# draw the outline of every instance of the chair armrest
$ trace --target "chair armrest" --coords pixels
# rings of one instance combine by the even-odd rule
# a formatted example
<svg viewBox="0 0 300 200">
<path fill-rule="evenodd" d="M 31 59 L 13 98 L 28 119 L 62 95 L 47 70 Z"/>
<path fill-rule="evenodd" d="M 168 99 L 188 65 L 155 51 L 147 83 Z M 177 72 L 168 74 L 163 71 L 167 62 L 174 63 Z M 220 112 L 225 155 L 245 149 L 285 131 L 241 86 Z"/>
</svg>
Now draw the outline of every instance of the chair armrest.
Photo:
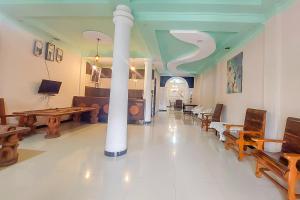
<svg viewBox="0 0 300 200">
<path fill-rule="evenodd" d="M 2 115 L 0 116 L 0 120 L 1 124 L 0 122 L 1 125 L 6 125 L 7 123 L 7 118 L 12 117 L 19 117 L 19 115 L 15 115 L 14 114 L 10 115 Z"/>
<path fill-rule="evenodd" d="M 230 130 L 230 128 L 235 127 L 239 127 L 243 128 L 245 126 L 243 125 L 239 125 L 229 124 L 225 124 L 225 126 L 226 130 Z"/>
<path fill-rule="evenodd" d="M 201 115 L 207 119 L 212 117 L 214 115 L 210 113 L 204 113 Z"/>
<path fill-rule="evenodd" d="M 297 170 L 296 163 L 297 165 L 297 163 L 300 159 L 300 154 L 292 153 L 285 153 L 284 152 L 283 157 L 286 158 L 289 162 L 288 168 L 290 169 L 292 168 L 296 170 Z"/>
<path fill-rule="evenodd" d="M 250 135 L 263 135 L 263 133 L 259 131 L 245 131 L 241 130 L 237 132 L 241 133 L 239 134 L 243 133 L 245 136 L 245 134 Z"/>
<path fill-rule="evenodd" d="M 300 160 L 300 154 L 294 153 L 284 153 L 283 156 L 287 159 L 295 159 Z"/>
<path fill-rule="evenodd" d="M 209 117 L 213 115 L 210 113 L 200 113 L 201 115 L 201 120 L 207 120 L 208 118 Z"/>
<path fill-rule="evenodd" d="M 271 139 L 267 139 L 255 138 L 251 138 L 253 141 L 258 142 L 266 142 L 281 143 L 286 143 L 286 141 L 282 140 Z"/>
<path fill-rule="evenodd" d="M 257 149 L 259 150 L 263 150 L 263 146 L 265 142 L 281 143 L 285 143 L 287 141 L 282 140 L 270 139 L 254 138 L 251 138 L 251 140 L 255 141 L 257 144 Z"/>
</svg>

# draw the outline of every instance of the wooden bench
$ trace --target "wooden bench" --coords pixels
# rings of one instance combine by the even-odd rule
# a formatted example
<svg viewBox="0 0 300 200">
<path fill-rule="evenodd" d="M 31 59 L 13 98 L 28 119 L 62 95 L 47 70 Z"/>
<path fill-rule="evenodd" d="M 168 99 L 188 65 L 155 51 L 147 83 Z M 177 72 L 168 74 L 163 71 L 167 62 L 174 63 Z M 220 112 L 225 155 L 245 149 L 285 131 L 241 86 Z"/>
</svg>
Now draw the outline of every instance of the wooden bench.
<svg viewBox="0 0 300 200">
<path fill-rule="evenodd" d="M 209 126 L 211 122 L 220 122 L 221 114 L 222 114 L 223 104 L 217 104 L 216 106 L 213 114 L 209 113 L 201 113 L 202 116 L 201 116 L 200 120 L 201 124 L 201 128 L 205 127 L 205 130 L 208 131 Z"/>
<path fill-rule="evenodd" d="M 226 132 L 225 130 L 224 135 L 226 138 L 225 145 L 225 149 L 230 149 L 230 148 L 234 150 L 238 153 L 238 160 L 241 160 L 245 157 L 243 156 L 250 155 L 246 153 L 247 149 L 248 146 L 257 148 L 256 147 L 257 143 L 250 138 L 256 137 L 254 138 L 264 138 L 265 129 L 266 117 L 266 111 L 264 110 L 260 110 L 252 109 L 248 108 L 246 112 L 245 121 L 244 120 L 244 125 L 235 125 L 227 124 L 226 127 Z M 229 130 L 233 127 L 241 127 L 244 129 L 240 131 L 232 132 Z"/>
<path fill-rule="evenodd" d="M 268 178 L 274 183 L 282 189 L 288 192 L 288 200 L 294 200 L 298 197 L 299 199 L 300 195 L 296 195 L 296 183 L 298 179 L 300 179 L 300 118 L 291 118 L 291 117 L 287 119 L 285 131 L 284 135 L 283 140 L 264 139 L 252 139 L 257 142 L 258 150 L 254 154 L 257 162 L 256 167 L 256 176 L 261 178 L 263 174 Z M 275 153 L 271 153 L 263 151 L 263 146 L 265 142 L 269 142 L 282 143 L 282 147 L 281 152 Z M 283 186 L 276 180 L 265 171 L 271 171 L 273 174 L 287 182 L 288 186 L 287 188 Z"/>
</svg>

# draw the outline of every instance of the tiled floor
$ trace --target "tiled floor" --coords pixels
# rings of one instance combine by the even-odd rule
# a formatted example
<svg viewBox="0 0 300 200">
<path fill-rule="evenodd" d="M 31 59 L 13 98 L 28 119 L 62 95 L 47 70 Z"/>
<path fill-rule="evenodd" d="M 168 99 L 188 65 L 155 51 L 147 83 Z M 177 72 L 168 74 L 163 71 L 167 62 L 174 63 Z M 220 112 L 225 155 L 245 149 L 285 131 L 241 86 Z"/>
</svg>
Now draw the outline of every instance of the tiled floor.
<svg viewBox="0 0 300 200">
<path fill-rule="evenodd" d="M 49 140 L 44 139 L 42 134 L 37 134 L 22 141 L 20 148 L 44 151 L 44 153 L 0 171 L 0 199 L 7 200 L 197 200 L 284 200 L 284 195 L 272 183 L 264 178 L 258 180 L 254 174 L 255 161 L 251 158 L 239 163 L 232 151 L 225 151 L 222 143 L 218 141 L 213 133 L 201 132 L 199 126 L 194 124 L 188 116 L 183 120 L 181 114 L 172 112 L 166 112 L 157 114 L 153 124 L 149 126 L 129 125 L 129 131 L 128 155 L 117 159 L 108 158 L 103 155 L 104 148 L 106 124 L 88 125 L 77 126 L 71 123 L 65 126 L 62 137 Z"/>
</svg>

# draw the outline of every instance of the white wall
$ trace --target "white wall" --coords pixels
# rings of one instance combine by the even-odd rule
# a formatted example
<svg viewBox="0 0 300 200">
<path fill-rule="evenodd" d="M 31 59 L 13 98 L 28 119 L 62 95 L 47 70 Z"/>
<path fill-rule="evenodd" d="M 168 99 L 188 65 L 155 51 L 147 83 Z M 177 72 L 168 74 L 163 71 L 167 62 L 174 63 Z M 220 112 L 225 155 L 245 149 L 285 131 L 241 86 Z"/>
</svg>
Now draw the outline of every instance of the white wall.
<svg viewBox="0 0 300 200">
<path fill-rule="evenodd" d="M 282 18 L 282 45 L 281 43 L 282 51 L 282 64 L 280 73 L 282 74 L 280 82 L 281 82 L 281 108 L 282 120 L 289 116 L 300 117 L 300 106 L 299 102 L 300 98 L 300 36 L 300 28 L 299 24 L 300 18 L 300 1 L 296 1 L 295 6 L 291 7 L 290 9 L 283 13 Z"/>
<path fill-rule="evenodd" d="M 35 57 L 32 53 L 34 39 L 48 41 L 24 30 L 14 23 L 3 18 L 4 19 L 0 19 L 0 96 L 5 98 L 7 113 L 12 113 L 10 112 L 53 107 L 60 107 L 71 106 L 73 95 L 79 95 L 80 73 L 81 55 L 64 48 L 64 60 L 60 63 L 47 61 L 51 79 L 59 81 L 63 81 L 60 92 L 57 96 L 50 98 L 49 105 L 42 95 L 37 94 L 38 87 L 42 79 L 48 79 L 44 57 Z"/>
<path fill-rule="evenodd" d="M 194 78 L 194 90 L 192 96 L 192 104 L 195 104 L 200 105 L 201 93 L 201 80 L 200 76 L 198 76 Z"/>
<path fill-rule="evenodd" d="M 300 1 L 296 1 L 294 5 L 282 13 L 277 15 L 268 21 L 265 26 L 264 31 L 242 48 L 234 52 L 220 62 L 216 67 L 216 79 L 215 102 L 223 103 L 225 106 L 225 111 L 223 114 L 223 121 L 234 123 L 243 123 L 246 107 L 259 108 L 267 110 L 267 117 L 266 138 L 282 138 L 287 117 L 300 117 L 300 106 L 299 102 L 300 96 L 300 61 L 299 57 L 300 53 L 300 29 L 299 25 L 300 17 Z M 244 52 L 243 71 L 243 92 L 239 94 L 227 94 L 226 89 L 227 78 L 226 74 L 227 70 L 227 60 L 242 51 Z M 271 151 L 275 151 L 279 150 L 280 146 L 271 145 L 267 145 L 266 148 Z M 209 97 L 205 96 L 201 96 L 200 102 L 209 102 Z M 209 85 L 202 87 L 200 88 L 204 91 L 211 87 Z M 204 73 L 202 76 L 210 76 Z"/>
<path fill-rule="evenodd" d="M 234 123 L 243 123 L 245 112 L 248 107 L 255 108 L 263 108 L 264 89 L 263 84 L 263 62 L 264 48 L 263 44 L 264 38 L 262 34 L 242 49 L 239 50 L 230 55 L 225 59 L 218 64 L 216 74 L 216 102 L 223 103 L 225 106 L 224 111 L 222 116 L 222 120 Z M 227 94 L 227 60 L 241 52 L 242 51 L 244 52 L 243 65 L 243 74 L 242 93 Z"/>
<path fill-rule="evenodd" d="M 216 102 L 215 102 L 216 78 L 216 69 L 214 68 L 210 68 L 208 69 L 207 69 L 200 75 L 196 78 L 196 87 L 194 90 L 194 93 L 199 96 L 197 97 L 196 98 L 194 102 L 207 108 L 212 108 L 214 107 Z M 196 88 L 197 90 L 197 92 L 195 92 Z M 196 93 L 199 92 L 198 94 Z"/>
</svg>

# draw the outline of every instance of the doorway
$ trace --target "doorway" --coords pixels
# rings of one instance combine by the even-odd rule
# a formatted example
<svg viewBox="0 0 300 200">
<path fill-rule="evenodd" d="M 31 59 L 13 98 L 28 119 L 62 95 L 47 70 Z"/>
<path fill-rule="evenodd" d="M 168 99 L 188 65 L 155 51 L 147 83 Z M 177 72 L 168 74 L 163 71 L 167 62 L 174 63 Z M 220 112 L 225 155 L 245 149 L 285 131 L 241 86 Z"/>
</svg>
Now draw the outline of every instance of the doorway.
<svg viewBox="0 0 300 200">
<path fill-rule="evenodd" d="M 166 84 L 167 96 L 167 102 L 168 102 L 170 107 L 174 107 L 176 101 L 181 100 L 183 104 L 187 104 L 190 103 L 190 98 L 191 96 L 189 88 L 187 81 L 183 78 L 179 77 L 174 77 L 170 79 L 169 79 Z"/>
</svg>

